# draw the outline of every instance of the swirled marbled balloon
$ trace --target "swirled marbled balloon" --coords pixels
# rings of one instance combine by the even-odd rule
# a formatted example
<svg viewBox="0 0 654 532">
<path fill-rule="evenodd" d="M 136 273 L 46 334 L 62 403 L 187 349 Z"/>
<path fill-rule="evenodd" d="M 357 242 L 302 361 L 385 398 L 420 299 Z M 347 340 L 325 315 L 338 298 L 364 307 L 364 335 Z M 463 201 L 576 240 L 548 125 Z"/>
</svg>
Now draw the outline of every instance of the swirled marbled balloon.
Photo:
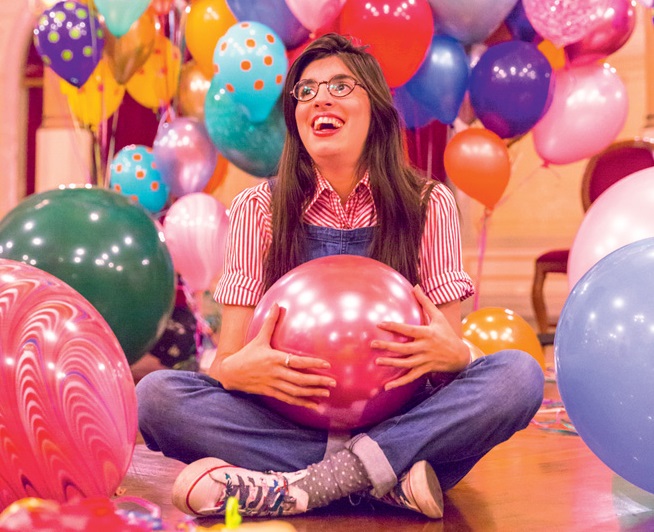
<svg viewBox="0 0 654 532">
<path fill-rule="evenodd" d="M 104 319 L 86 299 L 64 282 L 37 268 L 7 259 L 0 259 L 0 510 L 22 497 L 36 497 L 64 502 L 78 497 L 111 496 L 125 475 L 133 453 L 137 426 L 134 384 L 126 357 L 116 337 Z"/>
</svg>

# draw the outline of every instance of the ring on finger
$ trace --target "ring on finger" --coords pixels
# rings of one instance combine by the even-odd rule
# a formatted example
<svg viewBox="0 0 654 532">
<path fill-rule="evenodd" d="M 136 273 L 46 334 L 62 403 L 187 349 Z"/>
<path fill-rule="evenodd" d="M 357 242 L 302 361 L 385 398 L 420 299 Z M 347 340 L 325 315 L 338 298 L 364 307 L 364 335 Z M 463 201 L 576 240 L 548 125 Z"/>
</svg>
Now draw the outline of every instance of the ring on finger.
<svg viewBox="0 0 654 532">
<path fill-rule="evenodd" d="M 284 364 L 286 367 L 290 367 L 290 363 L 292 355 L 293 354 L 287 354 Z"/>
</svg>

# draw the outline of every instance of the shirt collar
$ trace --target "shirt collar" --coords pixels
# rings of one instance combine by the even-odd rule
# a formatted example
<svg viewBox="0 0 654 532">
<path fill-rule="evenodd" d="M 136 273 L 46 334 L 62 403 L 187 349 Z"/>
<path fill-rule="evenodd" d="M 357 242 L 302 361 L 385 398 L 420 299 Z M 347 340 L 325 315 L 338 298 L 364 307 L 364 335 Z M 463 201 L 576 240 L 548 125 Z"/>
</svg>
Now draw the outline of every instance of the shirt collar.
<svg viewBox="0 0 654 532">
<path fill-rule="evenodd" d="M 335 191 L 331 185 L 321 174 L 317 168 L 314 168 L 316 179 L 316 189 L 314 195 L 308 205 L 307 210 L 311 208 L 321 195 L 327 191 Z M 367 170 L 363 177 L 356 186 L 355 190 L 365 186 L 371 194 L 369 173 Z"/>
</svg>

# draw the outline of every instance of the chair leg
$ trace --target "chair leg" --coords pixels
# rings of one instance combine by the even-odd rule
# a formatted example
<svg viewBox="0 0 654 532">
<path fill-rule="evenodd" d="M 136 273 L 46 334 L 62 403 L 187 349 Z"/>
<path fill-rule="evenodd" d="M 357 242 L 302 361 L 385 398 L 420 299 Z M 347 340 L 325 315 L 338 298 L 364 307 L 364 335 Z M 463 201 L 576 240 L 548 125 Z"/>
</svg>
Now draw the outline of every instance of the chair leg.
<svg viewBox="0 0 654 532">
<path fill-rule="evenodd" d="M 549 328 L 549 322 L 543 294 L 544 284 L 546 272 L 537 264 L 536 264 L 532 289 L 532 304 L 538 328 L 540 333 L 543 334 L 547 333 Z"/>
</svg>

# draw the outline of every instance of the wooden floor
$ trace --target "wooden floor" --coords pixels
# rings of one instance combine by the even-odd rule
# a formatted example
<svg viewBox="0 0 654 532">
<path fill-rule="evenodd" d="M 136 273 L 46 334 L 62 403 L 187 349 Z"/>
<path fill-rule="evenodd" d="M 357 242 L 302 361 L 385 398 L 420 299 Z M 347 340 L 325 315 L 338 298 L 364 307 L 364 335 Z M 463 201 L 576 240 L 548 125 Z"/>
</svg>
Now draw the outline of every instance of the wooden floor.
<svg viewBox="0 0 654 532">
<path fill-rule="evenodd" d="M 369 532 L 400 531 L 405 532 L 474 531 L 654 531 L 654 496 L 628 483 L 616 475 L 595 457 L 579 437 L 568 431 L 556 432 L 557 425 L 538 426 L 534 424 L 496 448 L 482 460 L 460 484 L 446 494 L 445 518 L 438 522 L 409 512 L 371 505 L 367 501 L 353 507 L 348 501 L 299 516 L 284 518 L 299 532 Z M 145 499 L 160 507 L 166 524 L 182 523 L 187 518 L 170 504 L 170 490 L 175 477 L 184 465 L 149 451 L 140 442 L 136 448 L 132 465 L 121 487 L 125 495 Z M 546 385 L 546 397 L 552 401 L 558 400 L 556 384 L 551 378 Z M 219 519 L 196 520 L 196 524 L 207 527 L 220 523 Z M 536 419 L 552 422 L 553 418 L 543 411 Z"/>
</svg>

